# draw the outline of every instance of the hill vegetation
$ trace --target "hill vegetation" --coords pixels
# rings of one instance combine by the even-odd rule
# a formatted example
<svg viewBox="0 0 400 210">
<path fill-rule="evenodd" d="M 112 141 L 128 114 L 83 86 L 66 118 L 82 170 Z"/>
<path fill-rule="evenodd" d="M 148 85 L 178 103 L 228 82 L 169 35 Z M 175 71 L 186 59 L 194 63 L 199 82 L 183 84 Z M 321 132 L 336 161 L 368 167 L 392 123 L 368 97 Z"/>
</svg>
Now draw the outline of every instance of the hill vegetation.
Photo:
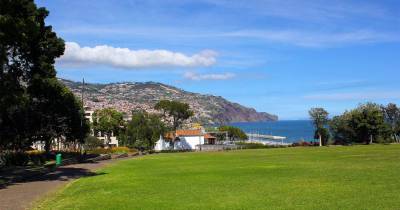
<svg viewBox="0 0 400 210">
<path fill-rule="evenodd" d="M 189 92 L 178 88 L 160 83 L 150 82 L 140 83 L 142 82 L 124 82 L 122 83 L 98 84 L 85 84 L 84 94 L 85 100 L 85 105 L 91 107 L 96 110 L 108 107 L 112 107 L 121 112 L 129 113 L 133 110 L 142 110 L 151 113 L 157 112 L 154 108 L 156 103 L 161 100 L 169 100 L 187 103 L 194 112 L 194 116 L 190 119 L 195 122 L 200 122 L 204 124 L 220 123 L 239 122 L 264 121 L 273 121 L 279 118 L 275 115 L 263 112 L 257 112 L 255 109 L 246 107 L 236 103 L 231 102 L 219 96 L 207 95 Z M 82 83 L 68 80 L 60 79 L 65 85 L 71 89 L 74 94 L 80 97 L 82 89 Z"/>
</svg>

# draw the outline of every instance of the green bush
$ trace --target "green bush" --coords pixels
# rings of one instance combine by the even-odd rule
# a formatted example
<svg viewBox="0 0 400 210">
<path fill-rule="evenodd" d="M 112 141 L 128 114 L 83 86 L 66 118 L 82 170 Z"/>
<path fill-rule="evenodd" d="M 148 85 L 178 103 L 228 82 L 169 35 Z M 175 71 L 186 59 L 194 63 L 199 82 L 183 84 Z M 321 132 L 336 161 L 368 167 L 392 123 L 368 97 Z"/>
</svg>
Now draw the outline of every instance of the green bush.
<svg viewBox="0 0 400 210">
<path fill-rule="evenodd" d="M 90 154 L 109 154 L 111 153 L 111 149 L 101 148 L 95 148 L 97 149 L 88 150 L 87 153 Z"/>
<path fill-rule="evenodd" d="M 89 137 L 85 138 L 85 142 L 83 146 L 85 150 L 93 150 L 101 147 L 105 144 L 103 144 L 103 140 L 101 140 L 94 136 L 87 136 Z"/>
<path fill-rule="evenodd" d="M 266 145 L 265 145 L 261 143 L 252 143 L 238 142 L 240 143 L 236 143 L 236 145 L 241 146 L 246 149 L 255 149 L 266 148 Z"/>
<path fill-rule="evenodd" d="M 115 154 L 126 154 L 130 152 L 130 149 L 127 147 L 113 147 L 111 150 L 112 153 Z"/>
<path fill-rule="evenodd" d="M 135 149 L 133 149 L 126 147 L 115 147 L 111 148 L 99 148 L 87 151 L 88 154 L 134 154 L 139 152 Z"/>
</svg>

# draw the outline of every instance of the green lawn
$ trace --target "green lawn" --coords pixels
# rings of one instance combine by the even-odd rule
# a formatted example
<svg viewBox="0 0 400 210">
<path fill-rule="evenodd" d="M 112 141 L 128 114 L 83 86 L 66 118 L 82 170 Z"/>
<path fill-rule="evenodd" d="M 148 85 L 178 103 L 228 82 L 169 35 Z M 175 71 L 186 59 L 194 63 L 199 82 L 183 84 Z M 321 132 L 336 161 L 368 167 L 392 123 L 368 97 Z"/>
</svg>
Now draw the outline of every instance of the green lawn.
<svg viewBox="0 0 400 210">
<path fill-rule="evenodd" d="M 314 209 L 318 210 L 333 209 L 371 209 L 375 210 L 390 209 L 400 209 L 400 145 L 374 145 L 367 146 L 332 147 L 314 148 L 293 148 L 190 153 L 159 154 L 142 157 L 137 159 L 125 160 L 99 171 L 99 175 L 80 179 L 72 183 L 57 193 L 44 200 L 37 208 L 44 209 L 154 209 L 263 209 Z"/>
</svg>

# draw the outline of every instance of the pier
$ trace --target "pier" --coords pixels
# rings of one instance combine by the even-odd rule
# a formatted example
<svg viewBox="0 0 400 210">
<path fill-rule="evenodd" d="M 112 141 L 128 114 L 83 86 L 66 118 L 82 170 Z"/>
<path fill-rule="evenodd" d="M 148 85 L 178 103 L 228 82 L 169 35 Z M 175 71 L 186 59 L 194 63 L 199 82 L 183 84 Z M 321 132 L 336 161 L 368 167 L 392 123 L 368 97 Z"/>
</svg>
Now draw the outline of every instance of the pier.
<svg viewBox="0 0 400 210">
<path fill-rule="evenodd" d="M 261 143 L 267 145 L 288 145 L 291 143 L 287 143 L 283 141 L 288 137 L 280 136 L 268 135 L 264 134 L 252 133 L 246 133 L 246 134 L 249 138 L 248 142 L 255 143 Z"/>
</svg>

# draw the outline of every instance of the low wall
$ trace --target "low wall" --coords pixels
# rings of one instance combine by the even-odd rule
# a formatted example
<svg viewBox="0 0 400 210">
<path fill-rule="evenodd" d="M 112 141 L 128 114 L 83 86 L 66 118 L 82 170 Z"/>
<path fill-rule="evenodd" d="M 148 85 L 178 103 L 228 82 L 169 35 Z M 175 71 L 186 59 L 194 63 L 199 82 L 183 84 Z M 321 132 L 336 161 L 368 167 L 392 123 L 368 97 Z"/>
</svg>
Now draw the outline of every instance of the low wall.
<svg viewBox="0 0 400 210">
<path fill-rule="evenodd" d="M 197 145 L 196 148 L 197 151 L 214 151 L 229 150 L 233 150 L 242 149 L 242 146 L 234 145 Z"/>
</svg>

